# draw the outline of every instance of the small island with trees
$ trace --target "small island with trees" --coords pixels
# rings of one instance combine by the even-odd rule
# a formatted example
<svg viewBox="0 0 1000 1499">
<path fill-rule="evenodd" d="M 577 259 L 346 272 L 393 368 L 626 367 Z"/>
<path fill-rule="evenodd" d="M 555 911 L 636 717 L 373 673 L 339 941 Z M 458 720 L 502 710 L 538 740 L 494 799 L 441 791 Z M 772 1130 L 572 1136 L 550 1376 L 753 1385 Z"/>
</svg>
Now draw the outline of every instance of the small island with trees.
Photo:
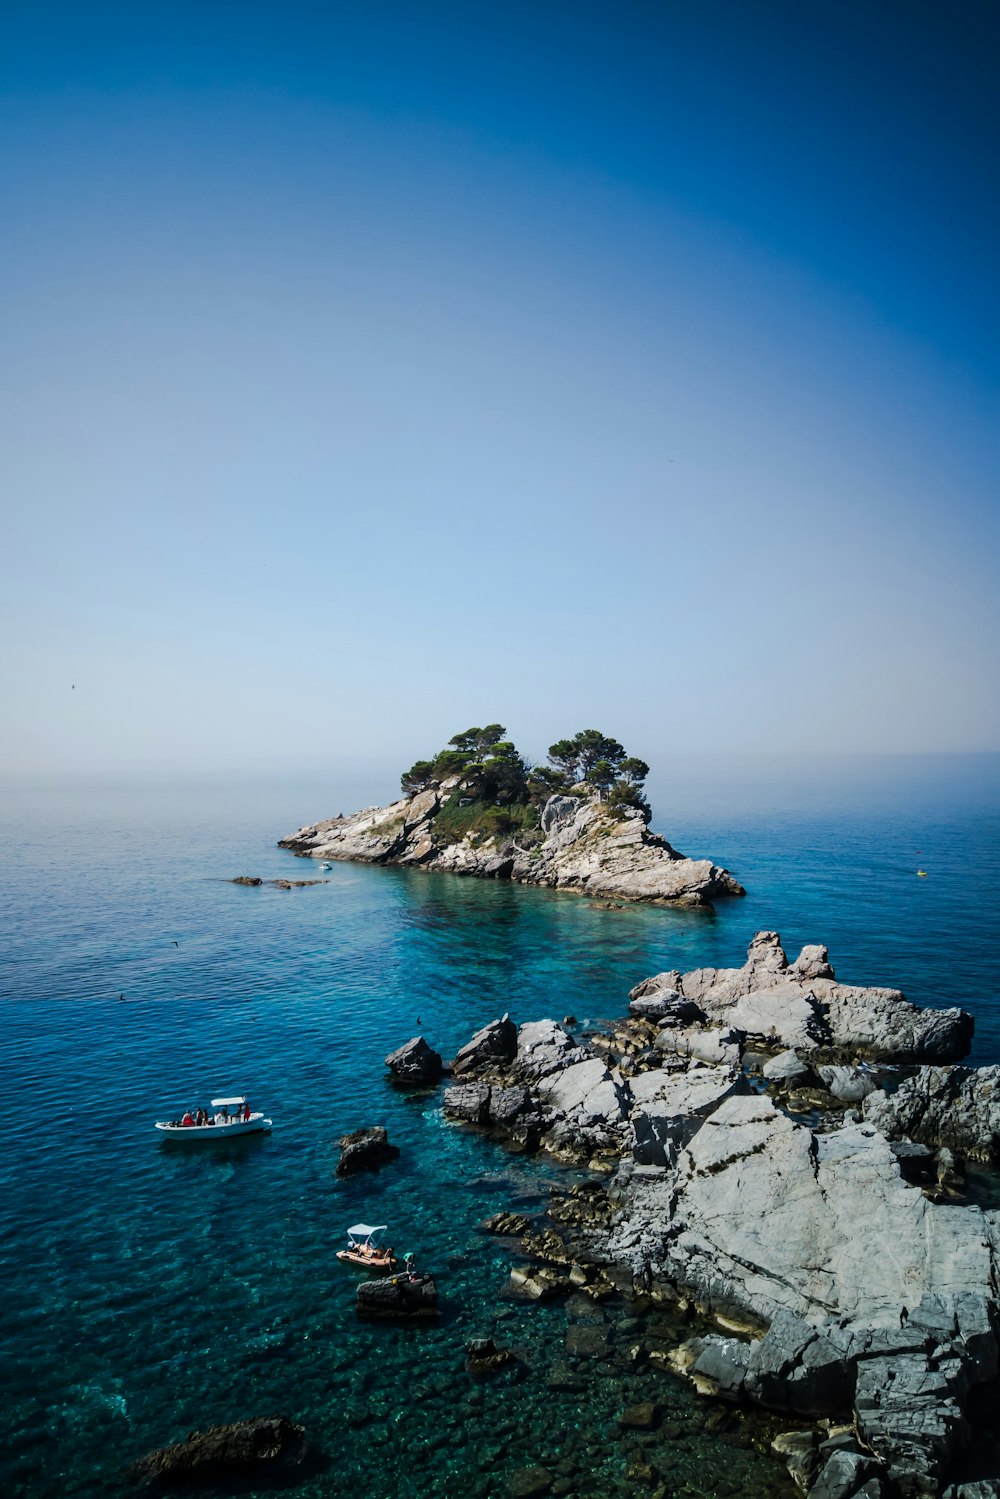
<svg viewBox="0 0 1000 1499">
<path fill-rule="evenodd" d="M 416 761 L 401 777 L 402 800 L 303 827 L 280 842 L 280 846 L 309 857 L 404 865 L 573 890 L 607 899 L 705 906 L 719 897 L 746 893 L 732 875 L 707 860 L 688 859 L 648 828 L 652 812 L 643 790 L 650 766 L 597 729 L 586 729 L 550 745 L 545 765 L 533 765 L 506 736 L 505 726 L 496 723 L 459 732 L 431 759 Z"/>
</svg>

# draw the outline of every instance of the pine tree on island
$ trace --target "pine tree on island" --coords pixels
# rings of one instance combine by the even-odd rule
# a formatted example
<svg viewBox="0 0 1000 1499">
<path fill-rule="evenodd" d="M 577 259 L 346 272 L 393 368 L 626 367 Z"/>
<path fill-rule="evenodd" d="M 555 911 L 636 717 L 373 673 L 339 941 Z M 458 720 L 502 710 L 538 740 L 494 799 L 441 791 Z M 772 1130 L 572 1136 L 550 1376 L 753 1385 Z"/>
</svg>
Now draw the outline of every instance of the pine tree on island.
<svg viewBox="0 0 1000 1499">
<path fill-rule="evenodd" d="M 550 745 L 547 765 L 533 766 L 506 737 L 506 727 L 497 723 L 457 733 L 433 759 L 416 761 L 400 778 L 404 795 L 413 796 L 452 779 L 456 782 L 436 821 L 443 830 L 453 823 L 456 834 L 478 828 L 487 833 L 526 832 L 538 827 L 542 807 L 552 795 L 597 796 L 613 817 L 621 817 L 629 807 L 638 810 L 646 823 L 652 814 L 642 788 L 650 767 L 640 759 L 628 756 L 622 744 L 592 728 Z"/>
</svg>

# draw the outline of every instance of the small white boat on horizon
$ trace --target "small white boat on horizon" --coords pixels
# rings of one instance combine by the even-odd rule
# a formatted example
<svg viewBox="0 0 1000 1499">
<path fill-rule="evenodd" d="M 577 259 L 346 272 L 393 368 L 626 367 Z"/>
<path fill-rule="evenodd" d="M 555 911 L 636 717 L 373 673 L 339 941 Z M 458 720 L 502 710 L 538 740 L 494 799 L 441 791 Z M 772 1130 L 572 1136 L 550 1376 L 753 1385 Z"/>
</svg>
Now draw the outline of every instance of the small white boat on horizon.
<svg viewBox="0 0 1000 1499">
<path fill-rule="evenodd" d="M 211 1099 L 212 1115 L 200 1108 L 186 1111 L 180 1120 L 155 1121 L 155 1128 L 169 1138 L 188 1141 L 229 1139 L 235 1136 L 271 1131 L 273 1121 L 259 1112 L 251 1111 L 245 1095 Z"/>
</svg>

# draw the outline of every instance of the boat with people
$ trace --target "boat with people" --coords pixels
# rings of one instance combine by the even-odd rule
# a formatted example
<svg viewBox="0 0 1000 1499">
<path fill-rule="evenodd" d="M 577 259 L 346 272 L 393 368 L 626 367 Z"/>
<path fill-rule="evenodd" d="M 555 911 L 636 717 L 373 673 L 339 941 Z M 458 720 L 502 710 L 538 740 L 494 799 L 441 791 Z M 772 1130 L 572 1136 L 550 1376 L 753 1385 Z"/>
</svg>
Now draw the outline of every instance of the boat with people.
<svg viewBox="0 0 1000 1499">
<path fill-rule="evenodd" d="M 366 1268 L 384 1272 L 393 1270 L 399 1263 L 392 1248 L 383 1245 L 381 1241 L 388 1225 L 371 1225 L 360 1223 L 347 1229 L 348 1246 L 335 1253 L 338 1259 Z"/>
<path fill-rule="evenodd" d="M 246 1097 L 241 1095 L 211 1099 L 210 1110 L 199 1106 L 194 1109 L 188 1109 L 180 1119 L 155 1122 L 155 1128 L 169 1138 L 188 1141 L 229 1139 L 235 1136 L 271 1131 L 273 1121 L 261 1112 L 252 1110 Z"/>
</svg>

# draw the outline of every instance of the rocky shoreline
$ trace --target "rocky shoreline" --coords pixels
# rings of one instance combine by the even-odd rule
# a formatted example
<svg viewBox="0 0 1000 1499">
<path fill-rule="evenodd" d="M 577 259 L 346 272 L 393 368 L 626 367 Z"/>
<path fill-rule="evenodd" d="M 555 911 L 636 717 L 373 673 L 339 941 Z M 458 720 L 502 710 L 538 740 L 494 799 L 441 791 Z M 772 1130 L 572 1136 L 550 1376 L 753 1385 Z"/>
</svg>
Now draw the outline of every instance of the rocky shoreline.
<svg viewBox="0 0 1000 1499">
<path fill-rule="evenodd" d="M 456 1055 L 442 1100 L 446 1117 L 489 1131 L 517 1151 L 545 1150 L 558 1160 L 591 1168 L 593 1179 L 554 1197 L 544 1231 L 509 1214 L 494 1230 L 517 1236 L 531 1263 L 513 1271 L 511 1293 L 534 1298 L 582 1293 L 598 1299 L 615 1291 L 713 1320 L 721 1331 L 687 1339 L 663 1360 L 703 1393 L 784 1413 L 796 1427 L 775 1444 L 800 1489 L 819 1499 L 948 1493 L 950 1499 L 981 1499 L 1000 1493 L 1000 1466 L 957 1483 L 971 1437 L 970 1415 L 984 1396 L 993 1401 L 999 1366 L 997 1287 L 1000 1282 L 1000 1211 L 974 1201 L 964 1178 L 963 1158 L 994 1164 L 1000 1152 L 999 1068 L 956 1067 L 972 1039 L 972 1018 L 961 1010 L 919 1010 L 895 990 L 839 984 L 823 947 L 808 947 L 789 962 L 775 933 L 757 933 L 741 969 L 659 974 L 633 988 L 626 1019 L 586 1035 L 547 1019 L 518 1026 L 505 1016 L 483 1029 Z M 434 1053 L 417 1037 L 387 1059 L 398 1081 L 432 1087 L 438 1071 Z"/>
<path fill-rule="evenodd" d="M 279 846 L 309 858 L 399 865 L 550 887 L 624 901 L 706 906 L 719 897 L 744 895 L 744 889 L 730 873 L 707 860 L 690 859 L 677 852 L 666 839 L 649 831 L 643 813 L 635 808 L 612 808 L 581 786 L 573 794 L 549 796 L 541 810 L 539 830 L 530 834 L 488 835 L 476 830 L 456 836 L 440 826 L 439 814 L 462 787 L 456 776 L 385 807 L 372 807 L 305 826 L 279 841 Z"/>
</svg>

